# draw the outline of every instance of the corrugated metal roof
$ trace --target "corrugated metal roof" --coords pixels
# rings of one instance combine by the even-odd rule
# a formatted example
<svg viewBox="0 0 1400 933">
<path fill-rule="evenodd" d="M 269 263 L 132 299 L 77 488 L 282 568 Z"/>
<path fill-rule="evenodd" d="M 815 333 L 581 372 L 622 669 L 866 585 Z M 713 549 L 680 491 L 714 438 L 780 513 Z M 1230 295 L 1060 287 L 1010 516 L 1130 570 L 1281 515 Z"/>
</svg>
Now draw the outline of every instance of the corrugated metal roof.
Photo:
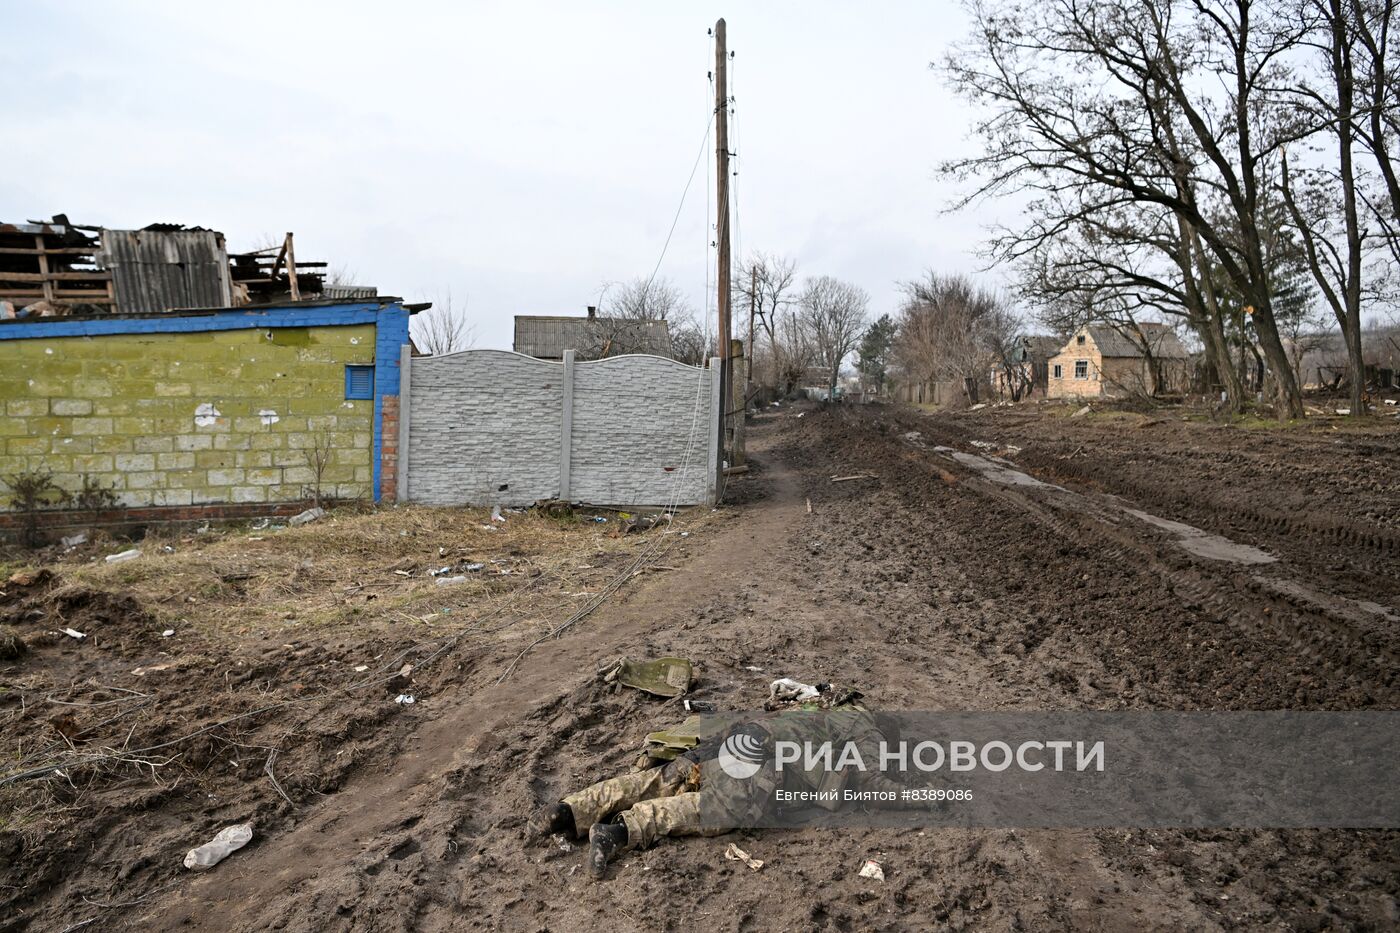
<svg viewBox="0 0 1400 933">
<path fill-rule="evenodd" d="M 513 349 L 518 353 L 541 359 L 560 360 L 567 349 L 575 350 L 581 359 L 639 353 L 670 357 L 672 353 L 671 338 L 666 320 L 631 320 L 603 317 L 593 318 L 576 316 L 516 315 Z"/>
<path fill-rule="evenodd" d="M 321 291 L 322 298 L 339 300 L 348 299 L 372 299 L 378 296 L 377 286 L 324 284 Z"/>
<path fill-rule="evenodd" d="M 112 272 L 117 309 L 125 313 L 161 312 L 179 308 L 227 307 L 232 304 L 228 257 L 222 235 L 214 231 L 126 231 L 103 229 L 99 261 Z"/>
</svg>

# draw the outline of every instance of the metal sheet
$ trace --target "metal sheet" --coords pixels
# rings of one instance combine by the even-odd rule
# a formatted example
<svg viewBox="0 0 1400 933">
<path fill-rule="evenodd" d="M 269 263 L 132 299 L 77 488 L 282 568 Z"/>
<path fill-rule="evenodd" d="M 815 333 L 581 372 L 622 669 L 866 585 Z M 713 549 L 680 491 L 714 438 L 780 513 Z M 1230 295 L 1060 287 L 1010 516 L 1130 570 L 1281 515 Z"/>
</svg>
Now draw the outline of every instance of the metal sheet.
<svg viewBox="0 0 1400 933">
<path fill-rule="evenodd" d="M 103 230 L 99 262 L 113 273 L 117 310 L 124 313 L 162 312 L 180 308 L 228 307 L 232 302 L 227 252 L 222 235 L 213 231 L 135 231 Z"/>
</svg>

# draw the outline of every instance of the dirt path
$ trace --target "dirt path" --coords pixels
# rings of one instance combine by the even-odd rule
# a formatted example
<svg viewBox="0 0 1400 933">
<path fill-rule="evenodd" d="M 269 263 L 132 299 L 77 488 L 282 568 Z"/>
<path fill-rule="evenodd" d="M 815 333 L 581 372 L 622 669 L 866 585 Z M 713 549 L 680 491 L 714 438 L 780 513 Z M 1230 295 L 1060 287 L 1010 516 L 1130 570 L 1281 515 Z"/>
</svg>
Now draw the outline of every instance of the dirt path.
<svg viewBox="0 0 1400 933">
<path fill-rule="evenodd" d="M 581 785 L 628 768 L 646 732 L 683 717 L 675 706 L 604 689 L 591 676 L 597 662 L 618 655 L 682 654 L 698 662 L 698 696 L 738 710 L 756 705 L 778 675 L 853 684 L 878 705 L 907 709 L 1124 708 L 1357 708 L 1395 705 L 1394 635 L 1373 610 L 1325 588 L 1326 569 L 1250 535 L 1162 525 L 1124 510 L 1180 522 L 1181 513 L 1037 481 L 927 421 L 880 411 L 813 412 L 766 419 L 751 434 L 761 470 L 734 483 L 742 518 L 638 584 L 561 639 L 541 645 L 507 682 L 495 682 L 517 645 L 476 660 L 410 714 L 423 722 L 390 763 L 368 762 L 289 830 L 265 838 L 213 872 L 113 915 L 108 928 L 344 930 L 587 929 L 651 930 L 906 929 L 1382 928 L 1400 923 L 1400 845 L 1394 832 L 788 831 L 675 841 L 625 857 L 601 885 L 585 881 L 579 848 L 527 847 L 524 821 L 534 809 Z M 756 874 L 721 857 L 730 840 L 769 863 Z M 883 885 L 855 876 L 867 856 L 886 865 Z M 877 478 L 834 484 L 829 477 L 864 470 Z"/>
</svg>

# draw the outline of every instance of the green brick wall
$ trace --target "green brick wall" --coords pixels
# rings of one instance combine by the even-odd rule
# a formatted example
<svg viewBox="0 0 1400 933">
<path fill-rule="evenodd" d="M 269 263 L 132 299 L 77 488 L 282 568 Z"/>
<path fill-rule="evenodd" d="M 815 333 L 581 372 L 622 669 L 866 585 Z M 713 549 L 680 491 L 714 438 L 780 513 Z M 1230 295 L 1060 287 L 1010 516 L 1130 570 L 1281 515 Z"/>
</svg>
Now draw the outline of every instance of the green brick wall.
<svg viewBox="0 0 1400 933">
<path fill-rule="evenodd" d="M 374 363 L 375 326 L 358 325 L 172 334 L 141 334 L 0 341 L 0 477 L 28 469 L 51 469 L 57 484 L 71 491 L 80 487 L 84 473 L 103 481 L 126 507 L 275 502 L 300 499 L 313 477 L 306 454 L 321 441 L 332 449 L 322 482 L 322 495 L 365 499 L 372 495 L 373 401 L 344 399 L 344 366 Z"/>
</svg>

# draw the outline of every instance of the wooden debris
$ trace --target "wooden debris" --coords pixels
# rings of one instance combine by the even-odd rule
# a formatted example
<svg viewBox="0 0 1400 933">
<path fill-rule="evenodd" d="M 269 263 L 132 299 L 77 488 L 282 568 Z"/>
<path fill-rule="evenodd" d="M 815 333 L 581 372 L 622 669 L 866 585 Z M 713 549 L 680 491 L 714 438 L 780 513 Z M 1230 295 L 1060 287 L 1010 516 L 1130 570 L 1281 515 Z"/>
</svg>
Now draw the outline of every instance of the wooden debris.
<svg viewBox="0 0 1400 933">
<path fill-rule="evenodd" d="M 838 483 L 856 480 L 867 479 L 873 479 L 878 478 L 877 474 L 871 473 L 861 473 L 844 476 L 834 476 L 830 479 L 832 483 Z"/>
</svg>

